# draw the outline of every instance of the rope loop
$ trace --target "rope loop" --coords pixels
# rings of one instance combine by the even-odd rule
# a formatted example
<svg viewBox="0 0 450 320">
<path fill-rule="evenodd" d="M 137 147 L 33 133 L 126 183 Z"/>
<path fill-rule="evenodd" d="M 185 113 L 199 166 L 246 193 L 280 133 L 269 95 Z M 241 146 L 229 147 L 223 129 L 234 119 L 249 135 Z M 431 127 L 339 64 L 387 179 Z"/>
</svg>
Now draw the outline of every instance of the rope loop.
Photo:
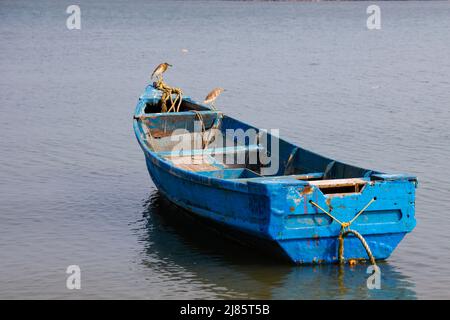
<svg viewBox="0 0 450 320">
<path fill-rule="evenodd" d="M 339 261 L 342 265 L 344 262 L 344 238 L 350 234 L 352 234 L 358 238 L 362 244 L 369 258 L 372 265 L 376 266 L 375 259 L 366 241 L 360 233 L 355 230 L 350 229 L 351 224 L 375 201 L 376 201 L 376 197 L 374 197 L 356 214 L 354 218 L 347 222 L 342 222 L 334 216 L 329 212 L 324 209 L 312 200 L 309 200 L 309 203 L 316 207 L 326 214 L 341 225 L 341 227 L 338 238 L 339 244 L 338 251 L 338 255 Z"/>
<path fill-rule="evenodd" d="M 352 234 L 358 238 L 362 244 L 369 258 L 372 265 L 376 266 L 376 262 L 374 257 L 366 241 L 362 235 L 358 232 L 355 230 L 348 229 L 344 231 L 342 229 L 339 236 L 339 247 L 338 251 L 339 255 L 339 262 L 342 264 L 344 261 L 344 238 L 348 236 L 350 234 Z"/>
</svg>

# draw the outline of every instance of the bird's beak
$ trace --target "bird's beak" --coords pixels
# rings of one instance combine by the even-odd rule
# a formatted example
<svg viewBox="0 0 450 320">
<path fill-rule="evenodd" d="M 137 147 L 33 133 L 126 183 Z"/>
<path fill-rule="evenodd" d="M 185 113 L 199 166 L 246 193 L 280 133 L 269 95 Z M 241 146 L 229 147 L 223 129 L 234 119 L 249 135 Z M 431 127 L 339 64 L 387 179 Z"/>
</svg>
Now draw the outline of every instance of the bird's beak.
<svg viewBox="0 0 450 320">
<path fill-rule="evenodd" d="M 170 64 L 167 65 L 170 67 L 172 67 L 172 65 Z"/>
</svg>

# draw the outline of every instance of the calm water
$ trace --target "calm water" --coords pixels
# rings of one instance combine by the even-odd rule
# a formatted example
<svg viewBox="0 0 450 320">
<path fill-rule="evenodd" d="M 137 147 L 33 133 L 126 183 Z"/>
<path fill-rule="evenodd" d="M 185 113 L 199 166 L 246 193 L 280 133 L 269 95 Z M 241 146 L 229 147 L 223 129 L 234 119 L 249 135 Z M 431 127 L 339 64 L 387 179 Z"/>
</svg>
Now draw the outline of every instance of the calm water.
<svg viewBox="0 0 450 320">
<path fill-rule="evenodd" d="M 450 298 L 450 2 L 381 2 L 382 30 L 369 32 L 366 27 L 366 3 L 154 2 L 78 1 L 81 7 L 82 30 L 68 30 L 65 26 L 67 1 L 2 1 L 0 8 L 0 298 L 286 298 L 291 299 L 314 298 Z M 347 268 L 340 272 L 336 266 L 298 267 L 272 262 L 270 256 L 257 255 L 193 224 L 190 220 L 176 218 L 179 212 L 160 196 L 147 175 L 143 156 L 132 131 L 132 112 L 154 66 L 164 60 L 174 65 L 165 79 L 199 100 L 214 86 L 223 86 L 229 90 L 219 98 L 218 106 L 227 113 L 263 128 L 280 128 L 282 136 L 307 148 L 350 163 L 385 171 L 404 171 L 418 175 L 420 182 L 417 197 L 417 228 L 405 238 L 388 262 L 382 264 L 382 290 L 367 290 L 365 267 Z M 65 286 L 66 267 L 72 264 L 80 265 L 82 274 L 82 290 L 68 291 Z"/>
</svg>

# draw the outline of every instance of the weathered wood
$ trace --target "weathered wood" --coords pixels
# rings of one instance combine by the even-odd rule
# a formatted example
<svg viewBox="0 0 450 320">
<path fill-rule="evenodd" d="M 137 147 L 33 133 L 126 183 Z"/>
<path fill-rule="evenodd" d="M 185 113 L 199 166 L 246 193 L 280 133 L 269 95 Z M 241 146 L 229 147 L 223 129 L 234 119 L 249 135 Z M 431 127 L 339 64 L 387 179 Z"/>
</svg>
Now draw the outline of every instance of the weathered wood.
<svg viewBox="0 0 450 320">
<path fill-rule="evenodd" d="M 339 187 L 352 186 L 361 184 L 365 184 L 369 181 L 359 178 L 352 178 L 348 179 L 339 179 L 321 180 L 309 181 L 310 184 L 319 187 L 323 188 L 328 187 Z"/>
</svg>

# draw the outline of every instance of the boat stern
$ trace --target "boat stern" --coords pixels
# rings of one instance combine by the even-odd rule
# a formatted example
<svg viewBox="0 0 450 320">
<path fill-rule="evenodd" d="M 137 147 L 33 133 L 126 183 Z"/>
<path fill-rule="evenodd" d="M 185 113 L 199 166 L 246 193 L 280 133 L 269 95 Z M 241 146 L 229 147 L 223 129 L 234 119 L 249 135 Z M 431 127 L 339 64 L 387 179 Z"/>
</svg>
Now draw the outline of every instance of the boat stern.
<svg viewBox="0 0 450 320">
<path fill-rule="evenodd" d="M 396 175 L 378 174 L 374 174 L 366 178 L 340 179 L 308 181 L 286 178 L 281 181 L 266 181 L 264 185 L 270 202 L 270 221 L 267 232 L 289 258 L 296 263 L 334 263 L 339 262 L 338 252 L 339 244 L 339 238 L 342 228 L 354 230 L 363 236 L 376 260 L 387 259 L 407 233 L 413 230 L 416 224 L 415 215 L 415 189 L 417 185 L 417 179 L 412 176 L 400 174 Z M 365 260 L 369 258 L 363 245 L 357 237 L 350 235 L 344 238 L 344 260 Z"/>
</svg>

